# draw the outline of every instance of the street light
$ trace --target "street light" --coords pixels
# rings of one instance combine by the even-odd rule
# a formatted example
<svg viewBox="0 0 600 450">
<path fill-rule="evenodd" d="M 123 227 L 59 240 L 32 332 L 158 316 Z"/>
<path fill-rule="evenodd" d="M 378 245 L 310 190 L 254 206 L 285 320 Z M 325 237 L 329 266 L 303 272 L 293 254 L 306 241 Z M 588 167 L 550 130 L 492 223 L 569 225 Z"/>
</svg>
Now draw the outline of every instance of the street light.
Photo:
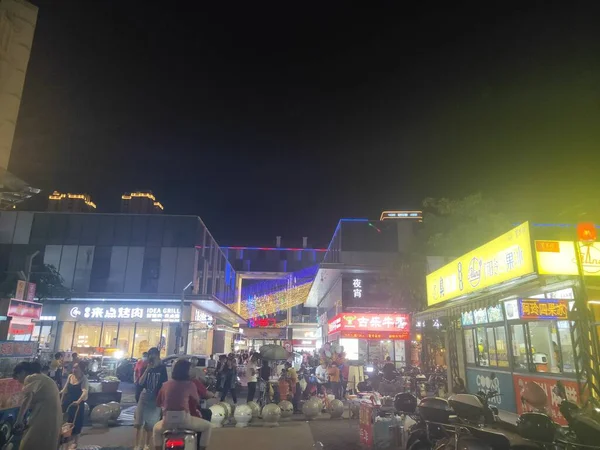
<svg viewBox="0 0 600 450">
<path fill-rule="evenodd" d="M 26 261 L 25 283 L 25 286 L 23 296 L 24 300 L 27 300 L 28 296 L 27 298 L 29 287 L 30 277 L 31 273 L 32 265 L 34 258 L 40 253 L 39 251 L 35 251 L 35 252 L 27 256 Z"/>
<path fill-rule="evenodd" d="M 183 316 L 185 301 L 185 291 L 192 286 L 193 282 L 194 281 L 190 281 L 182 290 L 180 311 L 179 318 L 179 324 L 176 333 L 176 348 L 174 353 L 177 354 L 181 353 L 184 346 L 183 337 Z"/>
</svg>

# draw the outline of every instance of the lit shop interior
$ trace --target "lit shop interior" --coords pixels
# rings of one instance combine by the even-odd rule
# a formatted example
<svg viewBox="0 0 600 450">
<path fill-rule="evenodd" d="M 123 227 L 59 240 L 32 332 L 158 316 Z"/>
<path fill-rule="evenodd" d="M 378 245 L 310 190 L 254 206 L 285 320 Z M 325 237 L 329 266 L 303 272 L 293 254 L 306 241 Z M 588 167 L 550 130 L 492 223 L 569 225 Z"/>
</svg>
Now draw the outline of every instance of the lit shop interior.
<svg viewBox="0 0 600 450">
<path fill-rule="evenodd" d="M 158 347 L 161 351 L 161 355 L 165 356 L 174 350 L 177 329 L 179 322 L 180 307 L 162 305 L 149 307 L 105 306 L 85 305 L 81 306 L 61 305 L 55 350 L 75 352 L 82 356 L 104 356 L 108 350 L 116 357 L 131 357 L 138 358 L 151 347 Z M 186 310 L 189 322 L 189 306 Z M 206 335 L 199 335 L 205 339 Z M 44 322 L 42 329 L 46 326 Z"/>
<path fill-rule="evenodd" d="M 388 357 L 399 367 L 407 366 L 407 347 L 410 352 L 410 319 L 408 315 L 402 314 L 373 314 L 341 313 L 328 322 L 328 342 L 338 344 L 343 347 L 347 359 L 351 361 L 362 361 L 371 363 L 382 362 Z"/>
</svg>

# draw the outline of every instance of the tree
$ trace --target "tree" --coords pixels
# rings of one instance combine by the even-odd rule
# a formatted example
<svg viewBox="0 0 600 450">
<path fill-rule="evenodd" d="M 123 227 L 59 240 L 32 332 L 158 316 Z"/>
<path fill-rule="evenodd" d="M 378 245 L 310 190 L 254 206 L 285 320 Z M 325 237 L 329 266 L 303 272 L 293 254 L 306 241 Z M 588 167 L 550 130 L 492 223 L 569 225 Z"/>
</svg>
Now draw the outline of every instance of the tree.
<svg viewBox="0 0 600 450">
<path fill-rule="evenodd" d="M 71 294 L 71 290 L 64 286 L 65 281 L 56 268 L 52 265 L 46 264 L 39 266 L 33 266 L 30 277 L 30 281 L 36 284 L 36 292 L 35 296 L 39 301 L 43 301 L 48 298 L 70 298 Z M 19 278 L 16 274 L 9 274 L 0 285 L 0 296 L 5 298 L 14 296 Z"/>
<path fill-rule="evenodd" d="M 391 268 L 393 288 L 400 306 L 412 313 L 426 308 L 426 275 L 431 271 L 426 256 L 440 256 L 451 258 L 460 256 L 489 241 L 511 229 L 514 225 L 496 203 L 478 193 L 456 200 L 445 198 L 427 198 L 423 201 L 424 217 L 422 226 L 404 254 L 400 255 Z"/>
<path fill-rule="evenodd" d="M 491 199 L 484 198 L 481 193 L 477 193 L 458 200 L 453 200 L 446 198 L 426 198 L 423 202 L 424 213 L 423 226 L 419 238 L 427 255 L 433 256 L 457 257 L 480 246 L 513 228 L 515 224 L 502 207 Z"/>
</svg>

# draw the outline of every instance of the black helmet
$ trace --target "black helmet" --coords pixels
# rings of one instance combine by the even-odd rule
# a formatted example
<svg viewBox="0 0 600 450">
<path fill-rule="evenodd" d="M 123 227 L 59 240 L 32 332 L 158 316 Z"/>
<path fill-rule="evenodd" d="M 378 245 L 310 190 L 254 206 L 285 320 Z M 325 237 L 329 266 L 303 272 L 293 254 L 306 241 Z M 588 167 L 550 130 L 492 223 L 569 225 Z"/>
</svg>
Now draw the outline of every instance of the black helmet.
<svg viewBox="0 0 600 450">
<path fill-rule="evenodd" d="M 397 393 L 394 398 L 394 404 L 395 410 L 399 413 L 404 413 L 411 414 L 415 412 L 417 407 L 417 397 L 409 393 Z"/>
<path fill-rule="evenodd" d="M 517 419 L 517 430 L 520 436 L 526 439 L 549 443 L 553 442 L 556 430 L 556 426 L 550 418 L 545 414 L 533 412 L 527 412 L 529 413 L 524 413 Z"/>
</svg>

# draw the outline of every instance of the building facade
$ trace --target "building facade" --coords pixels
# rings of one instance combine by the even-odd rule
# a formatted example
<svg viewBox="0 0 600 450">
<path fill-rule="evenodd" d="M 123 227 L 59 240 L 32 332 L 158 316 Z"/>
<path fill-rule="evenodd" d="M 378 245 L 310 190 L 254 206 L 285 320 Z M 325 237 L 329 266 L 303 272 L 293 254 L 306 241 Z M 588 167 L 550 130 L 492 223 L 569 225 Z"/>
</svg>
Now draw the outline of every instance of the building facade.
<svg viewBox="0 0 600 450">
<path fill-rule="evenodd" d="M 318 337 L 319 343 L 337 342 L 344 347 L 348 358 L 352 360 L 381 361 L 388 356 L 399 365 L 410 364 L 413 342 L 411 338 L 409 313 L 394 289 L 393 267 L 396 261 L 409 250 L 410 244 L 420 224 L 420 220 L 390 220 L 382 216 L 383 220 L 373 221 L 366 219 L 342 219 L 338 224 L 305 303 L 305 307 L 318 308 L 319 320 Z"/>
<path fill-rule="evenodd" d="M 189 353 L 204 354 L 230 351 L 236 326 L 245 322 L 228 307 L 235 302 L 235 272 L 200 218 L 193 216 L 176 216 L 15 212 L 0 212 L 0 272 L 10 274 L 24 270 L 28 256 L 36 254 L 31 268 L 53 265 L 64 280 L 64 286 L 72 291 L 70 298 L 44 298 L 42 317 L 31 336 L 22 335 L 20 339 L 35 338 L 48 350 L 73 350 L 84 355 L 98 348 L 116 348 L 128 356 L 138 356 L 150 346 L 160 346 L 164 354 L 178 351 L 179 322 L 183 322 L 183 349 Z"/>
</svg>

